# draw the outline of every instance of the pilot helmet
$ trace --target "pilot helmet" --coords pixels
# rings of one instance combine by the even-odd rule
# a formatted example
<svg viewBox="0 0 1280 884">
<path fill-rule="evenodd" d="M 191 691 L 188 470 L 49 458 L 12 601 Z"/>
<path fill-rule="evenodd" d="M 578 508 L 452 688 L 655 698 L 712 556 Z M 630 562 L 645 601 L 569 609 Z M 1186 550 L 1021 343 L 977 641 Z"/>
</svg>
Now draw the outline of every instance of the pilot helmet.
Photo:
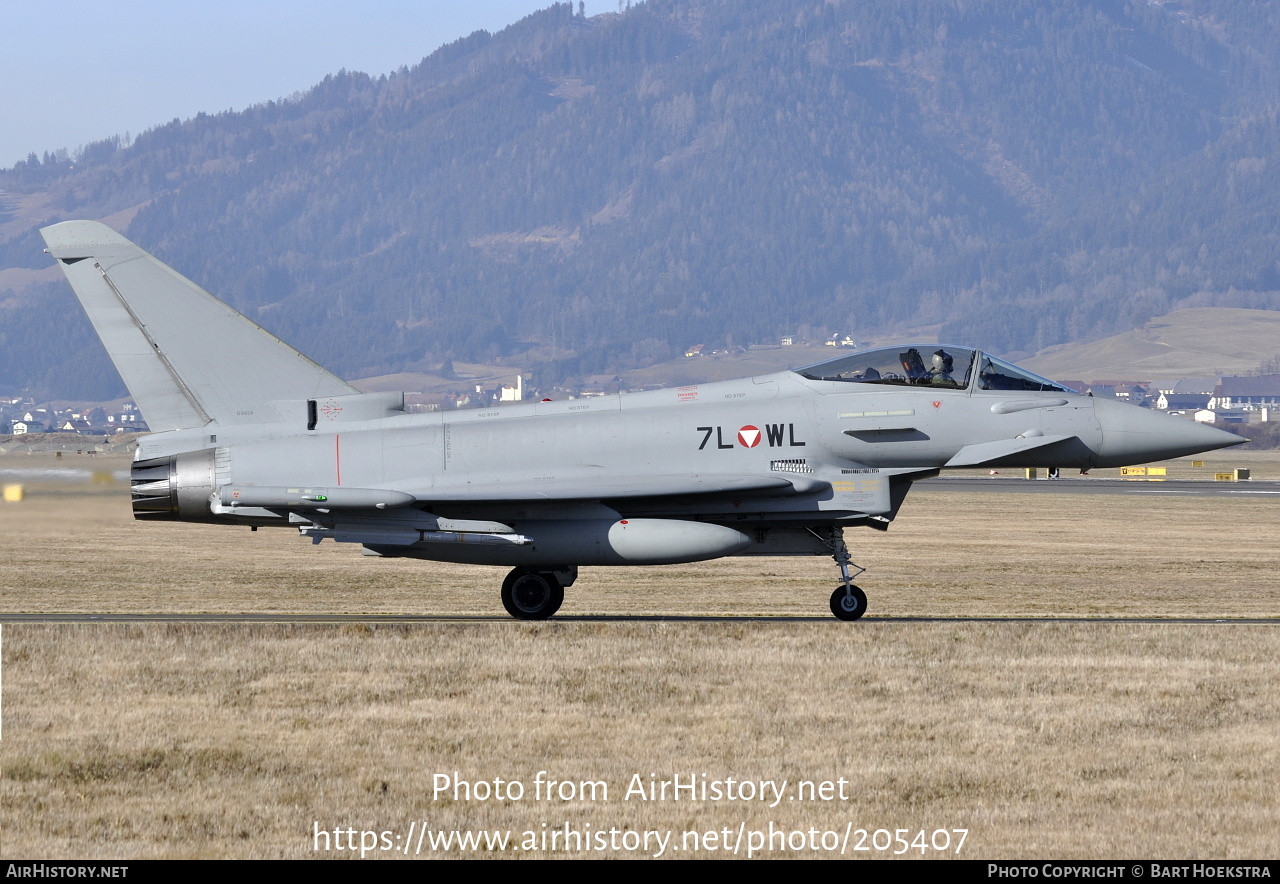
<svg viewBox="0 0 1280 884">
<path fill-rule="evenodd" d="M 940 349 L 932 355 L 932 365 L 934 373 L 951 373 L 953 365 L 953 357 L 944 350 Z"/>
</svg>

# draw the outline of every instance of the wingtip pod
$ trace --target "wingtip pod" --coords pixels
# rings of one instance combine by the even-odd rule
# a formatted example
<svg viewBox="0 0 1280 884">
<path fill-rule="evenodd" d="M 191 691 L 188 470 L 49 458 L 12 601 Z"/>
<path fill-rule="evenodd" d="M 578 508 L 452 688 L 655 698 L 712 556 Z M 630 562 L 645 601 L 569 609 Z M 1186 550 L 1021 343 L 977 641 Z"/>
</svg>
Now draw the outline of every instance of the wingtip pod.
<svg viewBox="0 0 1280 884">
<path fill-rule="evenodd" d="M 152 430 L 170 430 L 218 424 L 277 422 L 281 418 L 271 402 L 353 394 L 356 390 L 103 223 L 77 219 L 41 229 L 49 252 L 57 261 Z"/>
</svg>

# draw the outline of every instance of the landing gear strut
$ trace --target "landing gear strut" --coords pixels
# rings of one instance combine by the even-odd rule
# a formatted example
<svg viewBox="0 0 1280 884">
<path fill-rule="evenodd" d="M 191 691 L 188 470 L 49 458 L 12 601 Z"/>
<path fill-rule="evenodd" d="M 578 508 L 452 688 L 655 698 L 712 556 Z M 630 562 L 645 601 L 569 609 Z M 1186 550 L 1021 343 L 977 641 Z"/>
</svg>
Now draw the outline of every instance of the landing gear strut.
<svg viewBox="0 0 1280 884">
<path fill-rule="evenodd" d="M 540 620 L 549 618 L 557 612 L 564 600 L 564 587 L 571 584 L 576 576 L 576 569 L 560 571 L 534 571 L 524 568 L 515 568 L 507 575 L 502 584 L 501 597 L 502 603 L 507 612 L 517 619 L 530 620 Z"/>
<path fill-rule="evenodd" d="M 833 529 L 830 533 L 825 535 L 810 529 L 811 533 L 825 544 L 832 550 L 833 558 L 840 569 L 843 582 L 833 593 L 830 599 L 830 609 L 835 617 L 844 621 L 853 621 L 858 619 L 867 611 L 867 598 L 864 591 L 852 583 L 853 578 L 867 570 L 853 563 L 840 529 Z M 850 565 L 858 569 L 856 574 L 850 574 Z"/>
</svg>

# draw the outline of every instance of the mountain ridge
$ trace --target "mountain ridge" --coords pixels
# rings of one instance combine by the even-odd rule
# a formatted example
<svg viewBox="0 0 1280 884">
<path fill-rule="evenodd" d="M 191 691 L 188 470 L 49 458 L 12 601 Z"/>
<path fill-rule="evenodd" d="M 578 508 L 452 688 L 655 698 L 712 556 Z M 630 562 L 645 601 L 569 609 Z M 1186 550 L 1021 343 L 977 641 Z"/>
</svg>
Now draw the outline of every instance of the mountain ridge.
<svg viewBox="0 0 1280 884">
<path fill-rule="evenodd" d="M 836 331 L 867 339 L 889 328 L 940 324 L 942 337 L 1021 357 L 1057 344 L 1107 336 L 1188 306 L 1280 309 L 1280 178 L 1280 62 L 1268 48 L 1280 40 L 1280 12 L 1264 4 L 1098 2 L 1054 9 L 1032 2 L 913 3 L 788 1 L 762 7 L 709 0 L 649 0 L 625 12 L 584 19 L 565 3 L 549 7 L 496 34 L 476 32 L 387 77 L 339 71 L 296 99 L 160 125 L 124 145 L 116 138 L 0 171 L 8 201 L 0 220 L 0 386 L 103 396 L 120 386 L 63 284 L 48 276 L 37 227 L 74 217 L 113 218 L 127 237 L 347 378 L 419 370 L 449 359 L 531 361 L 546 378 L 630 370 L 671 359 L 695 342 L 734 347 L 795 334 L 818 340 Z"/>
</svg>

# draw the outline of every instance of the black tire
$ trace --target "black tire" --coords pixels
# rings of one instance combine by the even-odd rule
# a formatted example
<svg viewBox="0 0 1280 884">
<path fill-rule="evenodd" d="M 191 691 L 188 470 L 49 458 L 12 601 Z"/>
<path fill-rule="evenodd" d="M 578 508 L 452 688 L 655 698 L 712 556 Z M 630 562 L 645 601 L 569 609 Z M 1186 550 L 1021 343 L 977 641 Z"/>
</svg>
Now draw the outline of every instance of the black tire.
<svg viewBox="0 0 1280 884">
<path fill-rule="evenodd" d="M 540 620 L 549 618 L 557 612 L 563 602 L 564 590 L 558 581 L 550 574 L 515 569 L 505 579 L 502 586 L 501 599 L 504 607 L 511 616 L 524 620 Z"/>
<path fill-rule="evenodd" d="M 831 611 L 836 618 L 845 621 L 854 621 L 863 616 L 867 608 L 867 597 L 863 590 L 856 586 L 851 587 L 851 593 L 847 594 L 844 586 L 840 584 L 830 598 L 830 605 Z"/>
</svg>

